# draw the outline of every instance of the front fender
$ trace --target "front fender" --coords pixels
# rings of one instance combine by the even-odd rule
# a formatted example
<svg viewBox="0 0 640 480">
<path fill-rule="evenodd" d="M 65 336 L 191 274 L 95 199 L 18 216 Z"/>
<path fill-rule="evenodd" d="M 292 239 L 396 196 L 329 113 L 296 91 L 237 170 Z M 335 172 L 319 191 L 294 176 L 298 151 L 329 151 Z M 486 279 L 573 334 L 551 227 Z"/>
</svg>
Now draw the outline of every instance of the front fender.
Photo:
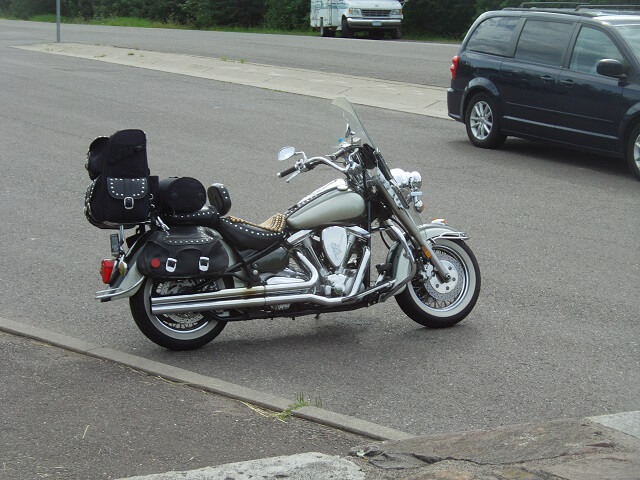
<svg viewBox="0 0 640 480">
<path fill-rule="evenodd" d="M 457 231 L 445 224 L 436 222 L 434 223 L 424 224 L 418 227 L 419 230 L 424 240 L 434 241 L 438 239 L 461 240 L 465 240 L 469 238 L 464 232 Z M 410 270 L 411 266 L 409 262 L 409 258 L 404 254 L 404 250 L 399 242 L 395 242 L 391 247 L 386 261 L 392 265 L 392 270 L 393 278 L 397 279 L 406 277 Z M 401 293 L 405 287 L 396 292 Z"/>
</svg>

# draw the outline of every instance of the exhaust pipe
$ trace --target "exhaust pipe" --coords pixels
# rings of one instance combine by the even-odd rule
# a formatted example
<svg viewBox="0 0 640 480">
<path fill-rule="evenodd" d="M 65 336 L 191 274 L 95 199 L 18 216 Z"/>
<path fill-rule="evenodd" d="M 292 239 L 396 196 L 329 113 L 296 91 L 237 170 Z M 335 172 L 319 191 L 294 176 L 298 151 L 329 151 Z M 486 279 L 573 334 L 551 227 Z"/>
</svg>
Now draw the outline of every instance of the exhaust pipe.
<svg viewBox="0 0 640 480">
<path fill-rule="evenodd" d="M 282 285 L 270 285 L 245 289 L 233 289 L 207 293 L 156 298 L 151 298 L 151 311 L 152 315 L 173 314 L 203 311 L 256 308 L 285 304 L 300 303 L 311 303 L 324 306 L 337 306 L 356 300 L 355 294 L 359 283 L 355 284 L 349 296 L 331 298 L 313 294 L 282 294 L 287 292 L 315 286 L 318 280 L 318 273 L 314 266 L 300 253 L 296 252 L 300 261 L 311 271 L 312 277 L 308 282 Z M 356 279 L 361 281 L 368 264 L 370 253 L 367 248 Z M 254 298 L 257 294 L 262 296 Z M 272 294 L 266 297 L 266 293 Z M 249 294 L 252 298 L 246 298 Z M 241 296 L 245 298 L 235 298 Z"/>
<path fill-rule="evenodd" d="M 306 268 L 311 275 L 311 277 L 308 281 L 285 284 L 270 285 L 247 288 L 243 288 L 227 289 L 219 291 L 185 295 L 176 295 L 164 297 L 151 298 L 152 313 L 155 313 L 154 308 L 164 305 L 199 302 L 204 301 L 218 301 L 227 300 L 238 297 L 243 297 L 243 301 L 247 301 L 246 297 L 263 296 L 301 290 L 315 287 L 319 278 L 318 272 L 311 262 L 303 255 L 299 252 L 295 252 L 297 257 Z"/>
</svg>

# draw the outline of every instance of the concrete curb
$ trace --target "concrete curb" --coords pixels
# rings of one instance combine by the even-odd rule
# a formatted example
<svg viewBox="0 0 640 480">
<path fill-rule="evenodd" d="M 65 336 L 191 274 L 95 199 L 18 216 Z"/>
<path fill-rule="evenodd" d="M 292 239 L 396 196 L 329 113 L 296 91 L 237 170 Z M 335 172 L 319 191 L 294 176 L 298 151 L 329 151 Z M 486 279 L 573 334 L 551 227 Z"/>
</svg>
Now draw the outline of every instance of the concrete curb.
<svg viewBox="0 0 640 480">
<path fill-rule="evenodd" d="M 444 119 L 448 119 L 446 88 L 348 75 L 342 75 L 309 70 L 264 65 L 232 60 L 122 48 L 102 45 L 91 45 L 72 43 L 54 43 L 15 47 L 25 50 L 61 55 L 196 77 L 278 91 L 332 100 L 340 96 L 347 96 L 352 103 Z"/>
<path fill-rule="evenodd" d="M 248 388 L 172 366 L 133 355 L 107 347 L 94 344 L 72 337 L 0 317 L 0 331 L 29 338 L 81 354 L 112 362 L 175 382 L 244 402 L 277 412 L 287 409 L 291 406 L 291 401 L 281 397 Z M 405 440 L 416 437 L 411 434 L 380 425 L 316 407 L 308 406 L 291 411 L 292 416 L 377 440 Z"/>
</svg>

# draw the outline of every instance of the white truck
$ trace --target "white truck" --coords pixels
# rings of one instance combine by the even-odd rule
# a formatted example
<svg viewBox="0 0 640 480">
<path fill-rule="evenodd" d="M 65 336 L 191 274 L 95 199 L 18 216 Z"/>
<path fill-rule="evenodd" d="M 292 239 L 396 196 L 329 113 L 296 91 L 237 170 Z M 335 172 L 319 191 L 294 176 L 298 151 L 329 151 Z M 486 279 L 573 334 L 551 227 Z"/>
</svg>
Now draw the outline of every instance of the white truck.
<svg viewBox="0 0 640 480">
<path fill-rule="evenodd" d="M 310 23 L 312 28 L 320 31 L 321 36 L 334 36 L 338 30 L 342 37 L 350 37 L 354 31 L 368 31 L 370 38 L 383 38 L 385 31 L 389 31 L 393 38 L 399 38 L 401 33 L 402 9 L 402 3 L 397 0 L 311 0 Z"/>
</svg>

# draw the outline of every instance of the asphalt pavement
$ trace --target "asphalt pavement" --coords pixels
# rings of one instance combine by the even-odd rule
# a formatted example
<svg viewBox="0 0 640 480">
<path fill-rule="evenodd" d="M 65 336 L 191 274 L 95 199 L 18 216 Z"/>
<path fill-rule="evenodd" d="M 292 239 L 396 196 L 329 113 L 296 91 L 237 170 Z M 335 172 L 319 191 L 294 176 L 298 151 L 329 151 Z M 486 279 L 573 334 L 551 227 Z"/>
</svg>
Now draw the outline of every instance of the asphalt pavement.
<svg viewBox="0 0 640 480">
<path fill-rule="evenodd" d="M 7 480 L 45 478 L 63 479 L 128 478 L 135 476 L 158 479 L 196 478 L 209 479 L 280 478 L 306 479 L 347 478 L 386 479 L 544 479 L 549 480 L 640 479 L 640 413 L 633 412 L 589 419 L 565 417 L 561 420 L 426 437 L 412 435 L 313 405 L 293 409 L 296 399 L 278 397 L 126 353 L 9 320 L 1 320 L 0 342 L 3 352 L 1 401 L 0 478 Z M 189 57 L 183 67 L 190 72 L 234 70 L 241 74 L 260 66 L 209 59 L 205 66 Z M 120 62 L 148 62 L 151 52 L 126 49 L 117 53 Z M 481 385 L 498 403 L 504 394 L 497 386 L 506 372 L 499 372 L 494 379 Z M 596 398 L 607 385 L 592 383 L 592 391 L 572 387 L 574 394 Z M 503 341 L 498 357 L 506 364 L 509 355 L 521 361 L 519 353 L 509 349 L 510 343 Z M 94 60 L 108 61 L 109 52 L 93 52 Z M 379 85 L 364 85 L 362 89 L 385 88 L 393 82 L 383 82 Z M 37 308 L 56 308 L 54 300 L 44 305 L 33 299 Z M 287 90 L 280 82 L 275 91 L 293 91 L 304 78 Z M 265 83 L 278 82 L 278 75 L 272 75 Z M 523 382 L 535 379 L 524 371 Z M 600 338 L 604 350 L 614 349 Z M 450 410 L 455 417 L 456 404 L 450 404 Z M 168 62 L 156 59 L 165 70 Z M 289 75 L 304 70 L 286 69 Z M 521 348 L 519 337 L 513 343 Z M 289 419 L 280 413 L 290 411 Z M 584 326 L 590 336 L 594 331 Z"/>
<path fill-rule="evenodd" d="M 225 480 L 273 479 L 324 480 L 328 479 L 499 480 L 513 479 L 580 480 L 640 480 L 640 412 L 591 418 L 509 426 L 491 430 L 383 441 L 298 418 L 295 406 L 277 412 L 258 407 L 261 395 L 256 391 L 255 403 L 241 401 L 207 391 L 192 383 L 171 381 L 171 366 L 166 375 L 150 374 L 148 361 L 125 355 L 126 361 L 105 360 L 95 346 L 82 354 L 71 351 L 89 347 L 85 342 L 2 319 L 0 338 L 3 360 L 0 366 L 4 386 L 0 392 L 2 431 L 0 439 L 0 477 L 5 480 L 50 479 Z M 67 349 L 52 344 L 67 344 Z M 22 332 L 19 336 L 7 331 Z"/>
</svg>

